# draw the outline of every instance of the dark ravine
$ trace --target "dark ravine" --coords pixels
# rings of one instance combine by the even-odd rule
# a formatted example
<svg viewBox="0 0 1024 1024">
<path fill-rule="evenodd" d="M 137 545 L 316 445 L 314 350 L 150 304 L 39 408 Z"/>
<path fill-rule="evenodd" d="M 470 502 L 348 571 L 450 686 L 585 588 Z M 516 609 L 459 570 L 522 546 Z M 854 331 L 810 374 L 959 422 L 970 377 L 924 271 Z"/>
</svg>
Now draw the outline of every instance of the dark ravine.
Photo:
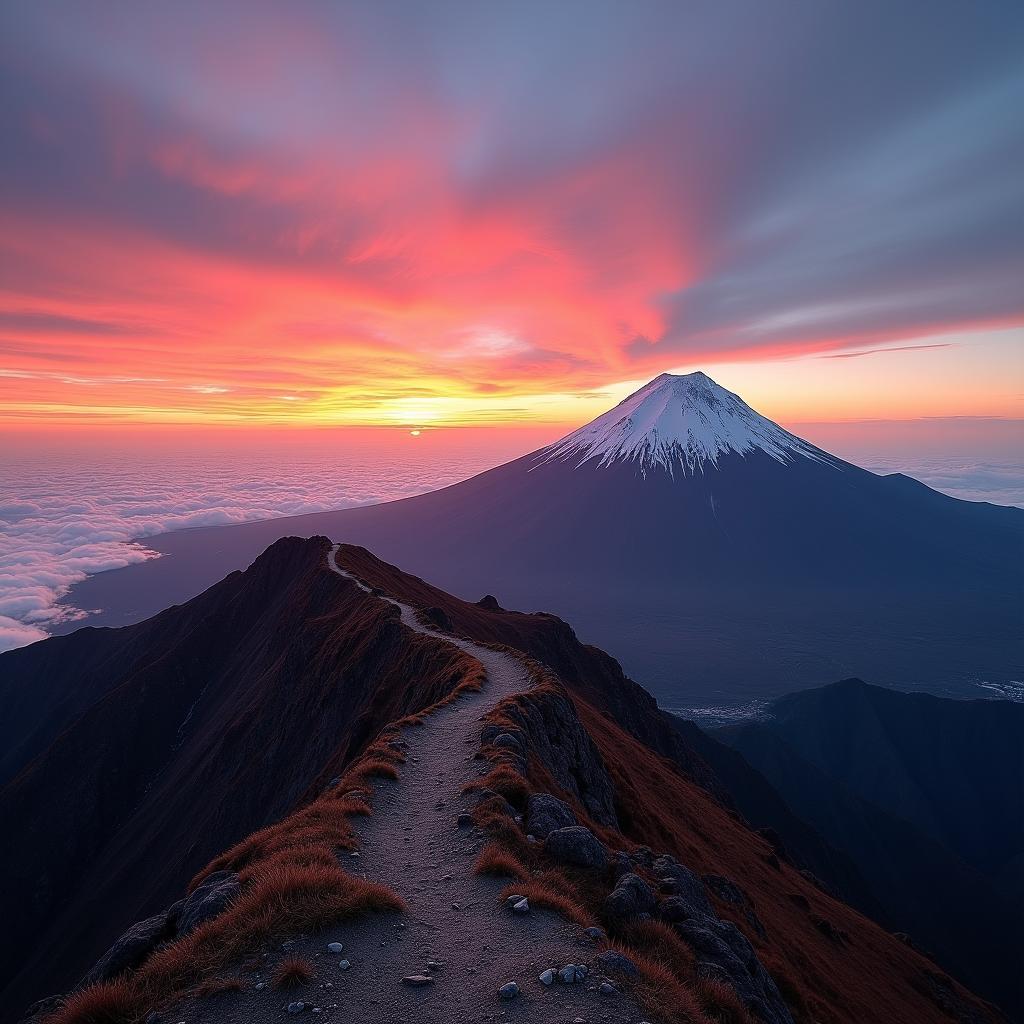
<svg viewBox="0 0 1024 1024">
<path fill-rule="evenodd" d="M 1024 993 L 1016 966 L 1024 961 L 1024 902 L 1019 873 L 1024 854 L 1024 705 L 999 701 L 950 701 L 923 694 L 902 694 L 853 679 L 779 699 L 767 707 L 764 718 L 716 731 L 766 777 L 794 811 L 860 867 L 878 904 L 875 916 L 897 931 L 905 932 L 976 989 L 987 992 L 1016 1017 L 1024 1010 Z"/>
</svg>

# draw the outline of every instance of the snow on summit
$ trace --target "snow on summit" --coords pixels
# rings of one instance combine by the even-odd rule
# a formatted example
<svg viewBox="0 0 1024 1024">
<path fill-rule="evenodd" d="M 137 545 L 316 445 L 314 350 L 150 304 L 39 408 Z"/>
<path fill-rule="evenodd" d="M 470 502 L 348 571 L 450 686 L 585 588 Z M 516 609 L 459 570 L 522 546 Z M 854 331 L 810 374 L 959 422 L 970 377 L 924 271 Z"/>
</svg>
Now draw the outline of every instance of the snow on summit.
<svg viewBox="0 0 1024 1024">
<path fill-rule="evenodd" d="M 596 458 L 602 466 L 621 461 L 638 463 L 643 473 L 656 468 L 689 476 L 710 466 L 717 468 L 719 458 L 732 453 L 743 455 L 759 450 L 783 464 L 800 457 L 830 463 L 828 455 L 754 411 L 741 398 L 725 389 L 701 371 L 683 375 L 662 374 L 610 410 L 550 446 L 544 453 L 544 462 L 555 460 L 573 461 L 577 466 Z"/>
</svg>

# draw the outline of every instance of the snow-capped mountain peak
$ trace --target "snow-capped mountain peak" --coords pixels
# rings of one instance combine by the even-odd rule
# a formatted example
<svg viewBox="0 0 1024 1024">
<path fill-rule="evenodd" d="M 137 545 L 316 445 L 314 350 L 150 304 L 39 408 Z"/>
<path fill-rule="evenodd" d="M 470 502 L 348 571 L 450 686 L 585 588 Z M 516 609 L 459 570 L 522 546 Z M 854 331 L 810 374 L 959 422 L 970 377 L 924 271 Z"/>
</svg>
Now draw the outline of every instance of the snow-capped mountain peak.
<svg viewBox="0 0 1024 1024">
<path fill-rule="evenodd" d="M 719 465 L 720 458 L 733 453 L 743 455 L 759 451 L 784 464 L 803 457 L 830 464 L 831 457 L 753 410 L 740 398 L 700 371 L 683 375 L 661 374 L 610 410 L 548 447 L 541 461 L 564 460 L 579 466 L 596 458 L 601 466 L 621 461 L 636 463 L 644 474 L 658 467 L 672 474 L 691 475 Z"/>
</svg>

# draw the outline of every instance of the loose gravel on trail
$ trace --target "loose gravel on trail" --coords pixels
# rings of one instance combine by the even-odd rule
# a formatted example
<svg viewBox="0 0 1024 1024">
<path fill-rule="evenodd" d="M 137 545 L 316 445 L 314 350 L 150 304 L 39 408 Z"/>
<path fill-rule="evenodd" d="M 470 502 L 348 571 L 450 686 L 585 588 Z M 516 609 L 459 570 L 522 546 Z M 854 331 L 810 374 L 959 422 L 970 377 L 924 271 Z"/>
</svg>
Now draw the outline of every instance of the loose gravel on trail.
<svg viewBox="0 0 1024 1024">
<path fill-rule="evenodd" d="M 508 881 L 475 875 L 472 865 L 486 840 L 476 828 L 459 827 L 459 814 L 470 806 L 460 791 L 485 769 L 473 756 L 479 747 L 480 718 L 508 696 L 528 689 L 531 680 L 516 658 L 421 625 L 413 609 L 384 596 L 399 607 L 404 626 L 460 647 L 483 664 L 487 678 L 480 693 L 467 693 L 429 716 L 422 726 L 404 729 L 408 757 L 398 782 L 376 781 L 372 816 L 354 820 L 360 844 L 357 856 L 343 856 L 344 867 L 353 874 L 386 884 L 406 900 L 407 912 L 348 923 L 268 949 L 260 968 L 245 975 L 246 989 L 183 1003 L 162 1018 L 170 1024 L 250 1024 L 307 1017 L 334 1021 L 427 1024 L 519 1020 L 550 1024 L 640 1022 L 646 1018 L 625 993 L 600 992 L 601 972 L 590 972 L 580 982 L 544 984 L 539 976 L 548 969 L 558 972 L 567 965 L 593 965 L 598 951 L 580 927 L 536 908 L 517 914 L 497 898 Z M 274 968 L 283 956 L 307 958 L 316 975 L 310 982 L 283 993 L 269 985 Z M 371 590 L 336 564 L 336 546 L 328 555 L 328 568 L 342 578 L 338 584 Z"/>
</svg>

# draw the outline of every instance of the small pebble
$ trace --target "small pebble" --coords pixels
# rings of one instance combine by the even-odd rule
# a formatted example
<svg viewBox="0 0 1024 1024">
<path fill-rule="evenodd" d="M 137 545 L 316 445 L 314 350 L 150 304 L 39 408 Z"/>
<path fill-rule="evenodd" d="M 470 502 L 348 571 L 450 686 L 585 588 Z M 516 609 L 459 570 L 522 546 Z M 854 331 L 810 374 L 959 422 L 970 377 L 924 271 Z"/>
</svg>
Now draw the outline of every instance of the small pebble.
<svg viewBox="0 0 1024 1024">
<path fill-rule="evenodd" d="M 559 978 L 563 983 L 570 984 L 575 983 L 576 979 L 576 966 L 573 964 L 566 964 L 558 973 Z"/>
<path fill-rule="evenodd" d="M 297 1015 L 303 1012 L 306 1008 L 306 1004 L 300 1000 L 295 1002 L 292 1002 L 287 1005 L 287 1013 L 291 1015 Z"/>
<path fill-rule="evenodd" d="M 335 941 L 328 944 L 326 948 L 328 953 L 335 954 L 340 954 L 343 950 L 343 943 Z"/>
<path fill-rule="evenodd" d="M 352 965 L 348 959 L 344 959 L 339 962 L 338 966 L 341 970 L 346 971 L 350 969 Z"/>
<path fill-rule="evenodd" d="M 402 978 L 402 983 L 411 987 L 423 987 L 433 984 L 434 979 L 428 975 L 417 974 L 406 976 Z"/>
<path fill-rule="evenodd" d="M 516 982 L 508 982 L 500 987 L 498 991 L 499 997 L 503 1000 L 511 1000 L 518 996 L 520 991 Z"/>
<path fill-rule="evenodd" d="M 549 986 L 553 984 L 557 973 L 552 969 L 549 968 L 540 974 L 539 979 L 544 986 Z"/>
<path fill-rule="evenodd" d="M 599 989 L 600 993 L 605 996 L 613 996 L 618 994 L 618 991 L 614 985 L 608 981 L 604 981 L 600 984 Z"/>
<path fill-rule="evenodd" d="M 512 908 L 513 912 L 521 914 L 528 913 L 530 909 L 527 898 L 524 898 L 513 904 Z"/>
</svg>

